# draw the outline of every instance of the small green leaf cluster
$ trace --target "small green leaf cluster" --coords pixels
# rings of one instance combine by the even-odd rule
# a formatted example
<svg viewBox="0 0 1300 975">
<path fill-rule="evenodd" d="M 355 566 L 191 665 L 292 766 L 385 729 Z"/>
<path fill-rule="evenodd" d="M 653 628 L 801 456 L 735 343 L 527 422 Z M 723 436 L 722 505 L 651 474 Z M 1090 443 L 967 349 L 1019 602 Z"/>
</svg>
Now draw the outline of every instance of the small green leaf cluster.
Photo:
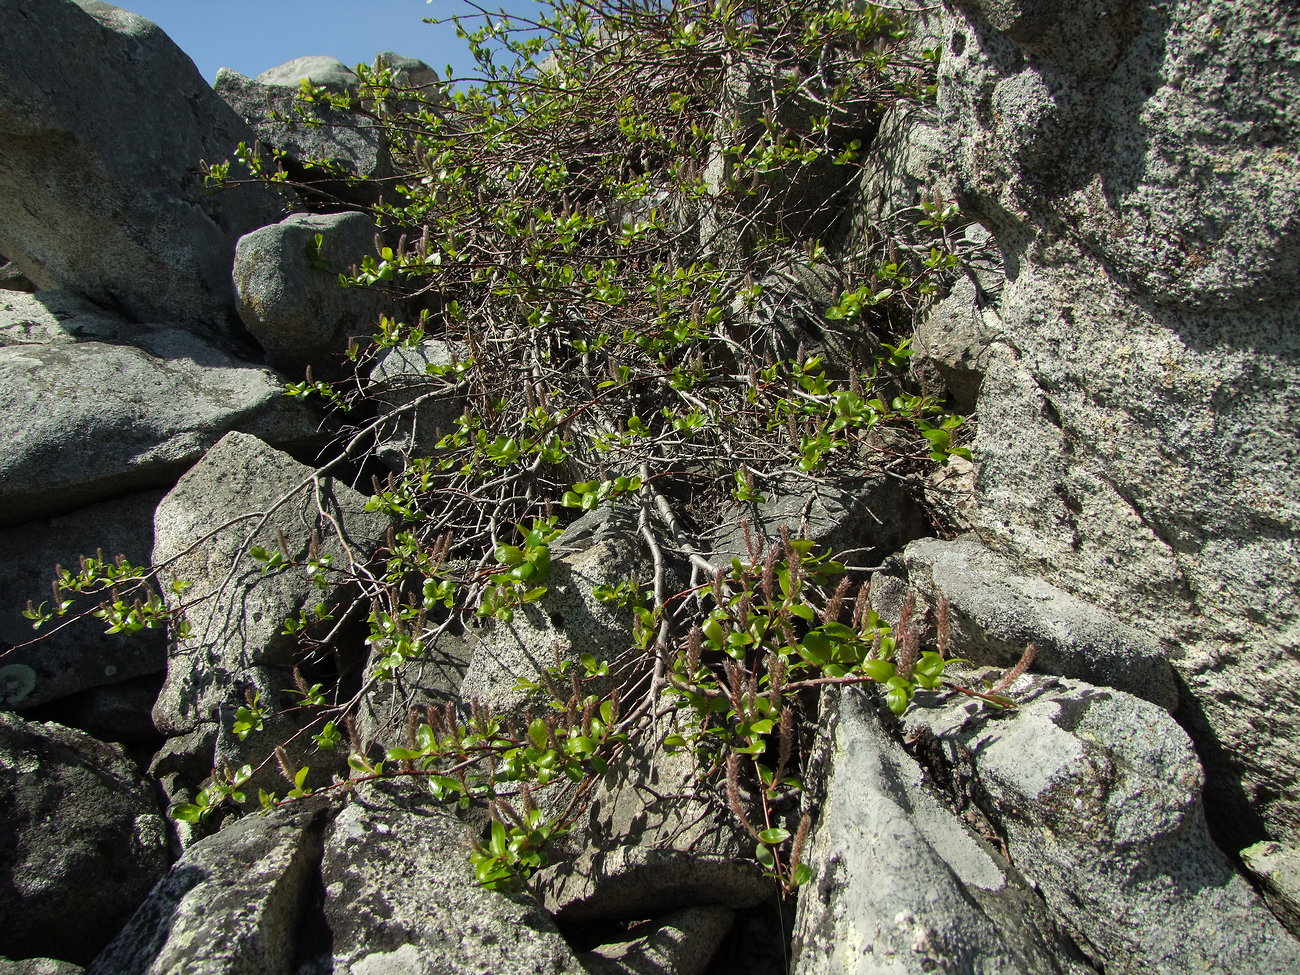
<svg viewBox="0 0 1300 975">
<path fill-rule="evenodd" d="M 720 571 L 702 597 L 713 605 L 671 658 L 668 697 L 678 702 L 679 728 L 663 739 L 666 749 L 689 750 L 703 769 L 725 770 L 730 808 L 757 840 L 756 857 L 790 890 L 807 880 L 811 872 L 802 868 L 792 834 L 780 820 L 779 810 L 802 790 L 794 718 L 808 708 L 810 693 L 835 684 L 879 684 L 888 707 L 898 715 L 909 707 L 917 688 L 934 689 L 942 685 L 946 668 L 957 662 L 940 651 L 920 651 L 918 633 L 905 614 L 897 634 L 869 606 L 864 582 L 849 605 L 850 583 L 843 565 L 825 554 L 814 554 L 814 543 L 786 536 L 779 545 L 753 551 L 750 563 L 735 559 L 729 571 Z M 754 827 L 741 799 L 739 781 L 746 766 L 756 784 L 763 827 Z"/>
<path fill-rule="evenodd" d="M 561 502 L 563 507 L 589 511 L 597 509 L 606 501 L 612 501 L 622 495 L 639 490 L 642 484 L 640 476 L 619 476 L 611 480 L 578 482 L 562 495 Z M 643 428 L 640 420 L 634 417 L 629 420 L 629 430 L 634 423 Z"/>
<path fill-rule="evenodd" d="M 490 575 L 489 584 L 479 603 L 478 614 L 507 622 L 513 618 L 515 607 L 538 601 L 546 592 L 545 581 L 550 567 L 550 541 L 561 533 L 556 526 L 556 516 L 544 519 L 535 519 L 531 527 L 516 526 L 522 538 L 522 545 L 499 543 L 493 552 L 501 568 Z"/>
<path fill-rule="evenodd" d="M 245 705 L 237 708 L 232 728 L 233 733 L 241 740 L 246 739 L 250 733 L 263 731 L 265 718 L 269 709 L 261 703 L 260 692 L 249 692 Z"/>
<path fill-rule="evenodd" d="M 252 777 L 254 769 L 249 765 L 245 765 L 233 772 L 228 771 L 220 777 L 215 775 L 209 785 L 199 792 L 192 803 L 179 803 L 171 809 L 171 815 L 176 819 L 194 824 L 206 822 L 212 814 L 224 805 L 241 806 L 247 798 L 241 787 Z"/>
<path fill-rule="evenodd" d="M 52 584 L 53 604 L 43 602 L 36 606 L 30 599 L 21 615 L 31 621 L 34 629 L 39 629 L 57 618 L 67 617 L 77 604 L 76 595 L 102 597 L 88 614 L 107 624 L 107 634 L 129 633 L 172 625 L 183 635 L 188 633 L 188 624 L 181 613 L 169 609 L 161 595 L 150 583 L 154 575 L 154 569 L 134 565 L 120 554 L 115 561 L 108 561 L 100 550 L 94 557 L 82 556 L 77 573 L 57 566 Z M 183 580 L 175 580 L 170 587 L 171 594 L 179 596 L 193 584 Z"/>
</svg>

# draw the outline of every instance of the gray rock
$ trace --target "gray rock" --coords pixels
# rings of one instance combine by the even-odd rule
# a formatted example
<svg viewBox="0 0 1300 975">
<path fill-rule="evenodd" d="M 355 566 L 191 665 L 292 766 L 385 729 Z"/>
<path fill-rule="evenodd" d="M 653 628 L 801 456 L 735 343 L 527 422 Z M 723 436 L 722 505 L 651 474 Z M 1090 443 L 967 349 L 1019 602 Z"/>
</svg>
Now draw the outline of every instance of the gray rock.
<svg viewBox="0 0 1300 975">
<path fill-rule="evenodd" d="M 4 261 L 0 266 L 0 290 L 30 292 L 35 290 L 35 285 L 26 277 L 18 266 L 10 261 Z"/>
<path fill-rule="evenodd" d="M 334 57 L 309 55 L 294 59 L 256 75 L 256 81 L 264 85 L 297 89 L 303 80 L 340 91 L 355 87 L 359 80 L 353 69 Z"/>
<path fill-rule="evenodd" d="M 719 945 L 732 927 L 733 912 L 726 908 L 714 906 L 689 908 L 645 922 L 628 930 L 625 938 L 617 942 L 609 942 L 581 955 L 580 960 L 590 975 L 703 975 Z"/>
<path fill-rule="evenodd" d="M 1266 901 L 1278 917 L 1295 936 L 1300 937 L 1300 850 L 1284 847 L 1280 844 L 1266 841 L 1251 846 L 1240 853 L 1245 867 L 1258 879 Z"/>
<path fill-rule="evenodd" d="M 376 743 L 383 749 L 394 747 L 412 748 L 408 733 L 408 722 L 412 709 L 422 714 L 431 707 L 442 713 L 448 703 L 458 707 L 460 688 L 473 655 L 465 642 L 457 637 L 444 634 L 418 658 L 408 660 L 393 672 L 392 677 L 373 682 L 364 692 L 356 719 L 357 732 L 365 745 Z M 372 650 L 367 666 L 366 675 L 374 675 L 387 651 L 377 648 Z"/>
<path fill-rule="evenodd" d="M 781 526 L 787 527 L 792 537 L 811 539 L 834 552 L 853 551 L 846 564 L 873 566 L 884 556 L 925 533 L 928 526 L 918 506 L 893 480 L 883 475 L 850 478 L 811 478 L 786 476 L 754 485 L 764 500 L 729 507 L 719 519 L 720 533 L 714 542 L 710 561 L 719 566 L 728 565 L 734 557 L 748 563 L 750 558 L 741 519 L 747 520 L 752 543 L 779 544 Z"/>
<path fill-rule="evenodd" d="M 453 381 L 431 375 L 428 366 L 449 366 L 459 358 L 455 347 L 443 340 L 432 339 L 415 346 L 400 346 L 391 349 L 380 358 L 371 371 L 368 392 L 394 413 L 393 420 L 382 428 L 380 436 L 385 442 L 385 449 L 394 453 L 395 467 L 402 468 L 406 457 L 423 457 L 431 455 L 440 437 L 453 431 L 455 419 L 463 413 L 466 403 L 462 387 Z"/>
<path fill-rule="evenodd" d="M 237 324 L 229 270 L 237 237 L 277 218 L 282 209 L 278 198 L 262 186 L 244 186 L 213 194 L 204 189 L 199 161 L 219 162 L 232 155 L 237 142 L 253 143 L 253 133 L 209 88 L 190 59 L 150 21 L 96 0 L 50 0 L 37 5 L 5 0 L 0 15 L 7 26 L 0 44 L 0 129 L 6 132 L 6 151 L 0 161 L 0 249 L 41 289 L 68 287 L 139 322 L 173 320 L 228 326 Z"/>
<path fill-rule="evenodd" d="M 969 359 L 981 369 L 973 530 L 1029 574 L 1037 574 L 1187 652 L 1174 664 L 1185 687 L 1181 716 L 1205 757 L 1216 828 L 1235 847 L 1272 835 L 1292 843 L 1300 833 L 1300 559 L 1300 487 L 1292 473 L 1300 459 L 1300 338 L 1297 293 L 1300 182 L 1279 156 L 1300 138 L 1300 79 L 1280 68 L 1298 56 L 1300 14 L 1292 5 L 1180 0 L 1166 4 L 963 3 L 950 20 L 938 94 L 951 180 L 966 207 L 996 234 L 1008 277 L 996 310 L 980 310 L 993 340 Z"/>
<path fill-rule="evenodd" d="M 235 428 L 290 447 L 304 447 L 320 439 L 318 417 L 310 410 L 284 396 L 280 380 L 266 369 L 238 359 L 208 339 L 182 327 L 130 325 L 104 313 L 97 315 L 62 292 L 53 297 L 5 293 L 0 329 L 0 436 L 8 446 L 0 460 L 0 526 L 68 512 L 78 507 L 139 490 L 167 486 L 225 433 Z"/>
<path fill-rule="evenodd" d="M 1000 287 L 1000 282 L 989 277 L 971 274 L 958 279 L 946 295 L 930 307 L 918 323 L 914 340 L 915 355 L 923 367 L 932 367 L 952 400 L 954 410 L 966 416 L 975 411 L 982 379 L 987 367 L 984 358 L 999 323 L 996 314 L 996 295 L 989 292 L 988 286 Z"/>
<path fill-rule="evenodd" d="M 179 972 L 208 975 L 289 971 L 298 942 L 299 929 L 319 862 L 323 830 L 329 807 L 314 799 L 278 810 L 267 817 L 251 816 L 192 846 L 155 888 L 120 933 L 87 968 L 87 975 L 168 975 Z"/>
<path fill-rule="evenodd" d="M 583 970 L 552 921 L 530 895 L 487 891 L 475 883 L 465 825 L 413 779 L 362 785 L 329 828 L 321 867 L 325 893 L 323 916 L 329 932 L 329 949 L 316 963 L 304 966 L 304 972 L 410 973 L 437 972 L 452 975 L 581 975 Z"/>
<path fill-rule="evenodd" d="M 45 290 L 33 293 L 11 292 L 0 294 L 0 346 L 28 345 L 91 340 L 128 341 L 137 329 L 119 316 L 105 310 L 70 290 Z"/>
<path fill-rule="evenodd" d="M 1082 949 L 1108 972 L 1230 972 L 1289 973 L 1300 967 L 1300 946 L 1274 918 L 1251 887 L 1236 873 L 1208 836 L 1201 797 L 1202 772 L 1190 739 L 1161 708 L 1134 697 L 1065 679 L 1025 676 L 1009 691 L 1021 704 L 1013 711 L 995 713 L 978 702 L 947 701 L 943 708 L 912 708 L 903 720 L 911 735 L 928 728 L 959 775 L 973 776 L 975 800 L 1004 837 L 1011 860 L 1067 926 Z"/>
<path fill-rule="evenodd" d="M 107 942 L 168 868 L 166 832 L 151 788 L 121 749 L 59 725 L 28 723 L 12 713 L 0 712 L 0 914 L 6 921 L 0 928 L 0 953 L 18 957 L 51 956 L 85 965 Z"/>
<path fill-rule="evenodd" d="M 7 604 L 0 608 L 0 645 L 7 648 L 0 657 L 0 707 L 24 710 L 96 687 L 163 671 L 166 659 L 165 640 L 162 630 L 107 635 L 105 623 L 93 618 L 50 622 L 39 632 L 21 614 L 27 602 L 52 605 L 51 585 L 57 564 L 76 573 L 81 555 L 94 557 L 100 548 L 109 560 L 123 554 L 133 565 L 147 566 L 153 543 L 153 513 L 162 492 L 146 492 L 87 508 L 62 518 L 0 530 L 0 550 L 8 555 L 0 564 L 0 592 L 7 594 Z M 93 608 L 100 600 L 81 596 L 71 610 L 72 615 Z"/>
<path fill-rule="evenodd" d="M 1037 578 L 1019 573 L 1013 563 L 986 548 L 969 534 L 952 541 L 921 539 L 909 544 L 900 559 L 908 584 L 933 609 L 943 597 L 949 602 L 953 646 L 977 665 L 1012 667 L 1031 641 L 1039 647 L 1032 666 L 1036 671 L 1079 679 L 1095 685 L 1117 688 L 1173 711 L 1178 704 L 1178 690 L 1171 666 L 1162 648 L 1146 633 L 1116 620 L 1112 615 Z M 880 598 L 888 572 L 872 578 L 872 604 L 896 622 L 898 608 Z"/>
<path fill-rule="evenodd" d="M 376 180 L 393 176 L 392 161 L 385 138 L 372 119 L 360 113 L 323 104 L 304 104 L 299 101 L 296 81 L 289 85 L 250 79 L 230 69 L 221 68 L 213 85 L 216 92 L 254 131 L 262 148 L 284 153 L 278 160 L 293 181 L 307 185 L 323 203 L 365 205 L 376 203 L 380 194 L 375 186 L 352 185 L 342 176 Z M 347 86 L 328 84 L 333 89 L 355 86 L 356 77 L 348 70 L 351 81 Z"/>
<path fill-rule="evenodd" d="M 80 975 L 84 970 L 81 966 L 68 962 L 52 959 L 35 958 L 17 961 L 0 959 L 0 975 Z"/>
<path fill-rule="evenodd" d="M 435 69 L 420 59 L 389 51 L 378 53 L 374 63 L 389 68 L 392 72 L 394 82 L 405 87 L 421 89 L 428 96 L 435 95 L 434 91 L 428 90 L 440 84 L 440 77 Z"/>
<path fill-rule="evenodd" d="M 338 274 L 359 263 L 364 256 L 373 254 L 374 227 L 370 219 L 359 213 L 326 214 L 298 214 L 239 239 L 233 272 L 242 320 L 264 349 L 271 364 L 296 376 L 308 365 L 327 375 L 337 371 L 346 343 L 346 335 L 372 332 L 375 322 L 390 303 L 376 292 L 366 289 L 346 289 L 339 285 Z M 318 250 L 314 239 L 318 234 L 323 238 Z"/>
<path fill-rule="evenodd" d="M 465 701 L 477 699 L 492 712 L 520 722 L 527 713 L 542 714 L 552 697 L 545 689 L 534 691 L 516 685 L 520 678 L 540 684 L 546 669 L 566 664 L 580 669 L 579 661 L 584 652 L 611 663 L 631 646 L 632 629 L 630 612 L 595 598 L 596 586 L 616 585 L 633 576 L 648 583 L 653 577 L 653 569 L 634 535 L 606 539 L 583 551 L 552 559 L 545 584 L 549 590 L 539 601 L 516 608 L 512 622 L 494 621 L 465 635 L 474 652 L 460 693 Z M 608 678 L 599 678 L 584 685 L 583 694 L 602 696 L 611 688 L 617 676 L 613 671 Z M 566 690 L 568 677 L 560 679 Z"/>
<path fill-rule="evenodd" d="M 1090 972 L 1067 936 L 1060 932 L 1045 905 L 986 840 L 979 836 L 927 788 L 923 771 L 886 733 L 868 696 L 859 689 L 846 689 L 823 699 L 823 726 L 830 740 L 820 764 L 828 773 L 825 796 L 803 860 L 816 872 L 797 900 L 792 971 L 798 975 L 846 975 L 881 972 L 1045 973 Z"/>
<path fill-rule="evenodd" d="M 247 762 L 257 766 L 298 727 L 303 714 L 285 714 L 280 707 L 281 692 L 293 686 L 296 640 L 283 632 L 285 621 L 321 602 L 332 607 L 343 597 L 342 582 L 354 561 L 363 563 L 383 540 L 388 524 L 384 517 L 365 511 L 365 497 L 247 435 L 230 434 L 209 451 L 159 504 L 155 518 L 154 561 L 171 605 L 183 606 L 192 631 L 170 652 L 165 683 L 153 712 L 156 726 L 207 769 L 227 763 L 234 769 Z M 281 533 L 290 556 L 305 559 L 314 539 L 320 559 L 330 559 L 336 572 L 326 571 L 319 588 L 303 568 L 264 573 L 247 551 L 256 544 L 277 552 Z M 260 695 L 260 704 L 269 709 L 264 732 L 240 741 L 232 732 L 234 714 L 250 694 Z M 333 762 L 307 754 L 311 742 L 300 739 L 288 751 L 296 767 L 312 765 L 312 785 L 328 783 Z M 284 789 L 271 763 L 249 786 Z M 178 597 L 169 593 L 176 579 L 193 584 Z"/>
<path fill-rule="evenodd" d="M 1084 3 L 963 0 L 954 19 L 941 72 L 940 103 L 958 188 L 974 212 L 1001 225 L 1018 224 L 1068 235 L 1121 278 L 1156 301 L 1191 307 L 1245 308 L 1254 301 L 1292 300 L 1300 272 L 1300 182 L 1285 161 L 1300 127 L 1300 80 L 1280 69 L 1300 56 L 1300 13 L 1289 6 L 1230 0 L 1180 0 L 1155 7 L 1105 0 Z"/>
<path fill-rule="evenodd" d="M 692 758 L 684 752 L 669 754 L 658 743 L 673 729 L 668 720 L 657 725 L 638 732 L 591 793 L 591 799 L 565 842 L 575 853 L 541 872 L 534 881 L 549 911 L 563 923 L 638 921 L 693 907 L 721 906 L 730 909 L 747 909 L 774 897 L 776 887 L 753 858 L 754 840 L 735 823 L 720 785 L 700 786 Z"/>
</svg>

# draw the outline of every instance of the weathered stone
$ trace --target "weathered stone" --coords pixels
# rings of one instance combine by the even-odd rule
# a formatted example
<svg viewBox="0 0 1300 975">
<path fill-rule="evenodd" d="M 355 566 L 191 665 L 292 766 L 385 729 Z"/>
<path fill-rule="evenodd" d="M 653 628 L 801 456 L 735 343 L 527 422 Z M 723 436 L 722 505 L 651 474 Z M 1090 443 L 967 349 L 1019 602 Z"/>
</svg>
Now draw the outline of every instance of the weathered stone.
<svg viewBox="0 0 1300 975">
<path fill-rule="evenodd" d="M 435 69 L 420 59 L 388 51 L 379 53 L 376 57 L 375 63 L 391 70 L 394 82 L 405 87 L 420 89 L 429 98 L 437 93 L 431 89 L 440 84 L 440 77 Z"/>
<path fill-rule="evenodd" d="M 358 78 L 355 72 L 341 61 L 329 56 L 309 55 L 294 59 L 260 73 L 255 79 L 260 84 L 297 90 L 303 80 L 338 91 L 343 91 L 357 86 Z"/>
<path fill-rule="evenodd" d="M 251 79 L 231 69 L 221 68 L 213 84 L 216 92 L 254 131 L 263 150 L 278 150 L 284 154 L 277 160 L 292 180 L 314 190 L 320 203 L 367 205 L 378 201 L 378 187 L 350 184 L 340 175 L 375 180 L 392 177 L 392 161 L 383 135 L 370 117 L 324 104 L 305 105 L 298 102 L 298 82 L 288 85 Z M 348 70 L 351 81 L 346 87 L 354 86 L 357 78 Z M 342 88 L 331 81 L 328 87 Z"/>
<path fill-rule="evenodd" d="M 1011 860 L 1068 928 L 1084 952 L 1109 973 L 1167 972 L 1288 973 L 1300 968 L 1300 946 L 1272 916 L 1256 893 L 1234 870 L 1208 836 L 1201 797 L 1202 772 L 1190 739 L 1162 709 L 1132 696 L 1065 679 L 1026 676 L 1008 691 L 1020 703 L 1014 711 L 996 713 L 979 702 L 945 701 L 942 707 L 910 709 L 903 721 L 911 735 L 928 729 L 959 776 L 972 776 L 974 799 L 1003 835 Z"/>
<path fill-rule="evenodd" d="M 76 573 L 81 555 L 95 557 L 99 549 L 110 561 L 121 554 L 135 566 L 148 565 L 153 541 L 153 514 L 162 492 L 149 492 L 90 507 L 61 518 L 0 530 L 0 549 L 9 556 L 0 564 L 0 592 L 6 593 L 8 602 L 0 610 L 0 707 L 22 711 L 94 687 L 163 672 L 166 660 L 165 639 L 161 630 L 107 634 L 105 624 L 97 619 L 82 619 L 60 628 L 58 618 L 37 631 L 21 614 L 29 598 L 35 606 L 52 604 L 51 586 L 57 565 Z M 79 597 L 70 611 L 72 615 L 92 609 L 100 600 L 94 597 Z M 26 645 L 44 634 L 40 642 Z"/>
<path fill-rule="evenodd" d="M 541 872 L 535 880 L 549 910 L 564 923 L 640 921 L 687 908 L 715 905 L 737 910 L 758 905 L 775 894 L 775 886 L 753 858 L 754 840 L 734 821 L 721 786 L 705 787 L 696 782 L 693 758 L 683 751 L 670 754 L 659 743 L 673 728 L 669 718 L 638 734 L 593 789 L 591 801 L 565 842 L 577 852 Z"/>
<path fill-rule="evenodd" d="M 394 669 L 391 677 L 378 680 L 366 689 L 360 704 L 356 721 L 358 733 L 365 744 L 376 743 L 384 749 L 391 747 L 412 747 L 408 732 L 408 721 L 412 709 L 424 713 L 430 706 L 442 714 L 447 704 L 458 705 L 460 688 L 471 659 L 471 651 L 464 640 L 444 634 L 417 659 L 410 659 Z M 367 663 L 367 676 L 377 672 L 387 652 L 384 648 L 373 648 Z"/>
<path fill-rule="evenodd" d="M 1010 561 L 988 550 L 973 536 L 963 536 L 955 540 L 921 539 L 908 545 L 899 561 L 909 589 L 920 594 L 931 609 L 944 597 L 948 601 L 953 645 L 976 665 L 1008 667 L 1016 663 L 1030 642 L 1039 647 L 1032 666 L 1038 671 L 1077 679 L 1131 693 L 1173 712 L 1179 700 L 1173 670 L 1164 651 L 1147 633 L 1122 623 L 1104 611 L 1037 578 L 1021 574 Z M 896 622 L 899 606 L 884 593 L 891 574 L 888 569 L 872 577 L 872 606 Z"/>
<path fill-rule="evenodd" d="M 231 326 L 236 324 L 229 270 L 237 237 L 277 218 L 282 209 L 276 196 L 261 186 L 242 186 L 214 195 L 204 189 L 199 161 L 219 162 L 230 156 L 238 142 L 253 143 L 253 133 L 208 87 L 190 59 L 150 21 L 96 0 L 51 0 L 38 4 L 5 0 L 0 9 L 6 28 L 0 41 L 0 129 L 6 133 L 6 150 L 0 160 L 0 248 L 39 288 L 71 288 L 138 321 L 180 321 Z"/>
<path fill-rule="evenodd" d="M 20 957 L 49 956 L 85 964 L 103 947 L 167 869 L 166 831 L 151 788 L 121 749 L 59 725 L 30 723 L 0 710 L 0 917 L 0 953 Z"/>
<path fill-rule="evenodd" d="M 322 830 L 328 817 L 328 806 L 314 799 L 281 809 L 267 817 L 251 816 L 192 846 L 153 890 L 119 934 L 87 968 L 87 975 L 169 975 L 180 972 L 204 975 L 288 972 L 297 948 L 300 922 L 307 905 L 320 856 Z"/>
<path fill-rule="evenodd" d="M 0 959 L 0 975 L 80 975 L 84 970 L 81 966 L 68 962 L 52 959 L 35 958 L 17 961 Z"/>
<path fill-rule="evenodd" d="M 401 346 L 391 349 L 379 360 L 371 371 L 368 391 L 394 414 L 391 422 L 383 427 L 378 436 L 384 441 L 380 451 L 395 469 L 402 469 L 408 457 L 423 457 L 431 455 L 440 437 L 453 431 L 456 418 L 463 413 L 465 406 L 464 390 L 453 379 L 431 375 L 428 368 L 450 366 L 460 358 L 454 346 L 444 340 L 430 339 L 416 346 Z"/>
<path fill-rule="evenodd" d="M 0 459 L 0 526 L 61 514 L 90 503 L 136 491 L 169 485 L 225 433 L 235 428 L 288 447 L 303 447 L 319 439 L 320 421 L 311 410 L 284 397 L 280 380 L 267 369 L 242 361 L 201 335 L 181 327 L 129 324 L 61 293 L 51 296 L 4 292 L 0 320 L 0 437 L 8 447 Z"/>
<path fill-rule="evenodd" d="M 989 289 L 1000 287 L 1001 282 L 988 275 L 969 274 L 958 279 L 944 297 L 931 306 L 917 324 L 914 342 L 916 359 L 921 370 L 933 369 L 957 412 L 967 415 L 975 411 L 982 379 L 987 367 L 984 358 L 997 328 L 996 295 Z M 983 230 L 976 225 L 973 235 Z"/>
<path fill-rule="evenodd" d="M 1241 858 L 1247 869 L 1258 879 L 1266 901 L 1278 917 L 1295 936 L 1300 937 L 1300 851 L 1271 842 L 1261 842 L 1241 851 Z"/>
<path fill-rule="evenodd" d="M 635 536 L 626 535 L 604 540 L 583 551 L 555 559 L 550 563 L 546 594 L 538 601 L 518 607 L 510 622 L 493 621 L 483 628 L 468 632 L 465 638 L 474 651 L 461 692 L 466 701 L 477 699 L 492 712 L 519 721 L 528 713 L 542 714 L 552 696 L 545 690 L 531 690 L 517 685 L 520 678 L 540 684 L 546 670 L 567 663 L 582 672 L 579 659 L 589 653 L 597 660 L 612 661 L 631 647 L 631 616 L 626 610 L 599 600 L 594 593 L 598 585 L 616 585 L 634 576 L 649 581 L 653 571 Z M 602 695 L 614 684 L 615 674 L 585 684 L 584 693 Z"/>
<path fill-rule="evenodd" d="M 995 319 L 983 308 L 990 343 L 970 358 L 981 370 L 973 527 L 988 544 L 1012 556 L 1018 566 L 1115 613 L 1119 618 L 1187 651 L 1174 665 L 1186 687 L 1181 714 L 1207 763 L 1216 830 L 1237 848 L 1271 833 L 1292 842 L 1300 833 L 1300 558 L 1300 489 L 1292 472 L 1300 462 L 1300 417 L 1299 180 L 1283 158 L 1300 136 L 1300 80 L 1286 68 L 1300 54 L 1300 11 L 1291 6 L 1224 0 L 1182 0 L 1158 5 L 1111 2 L 1018 4 L 970 1 L 949 22 L 938 93 L 950 179 L 966 208 L 995 232 L 1008 272 Z"/>
<path fill-rule="evenodd" d="M 444 972 L 448 975 L 581 975 L 583 970 L 547 914 L 528 894 L 493 892 L 477 885 L 470 861 L 465 824 L 413 779 L 361 785 L 331 826 L 326 837 L 321 876 L 324 886 L 323 920 L 329 935 L 324 956 L 303 966 L 302 973 Z"/>
<path fill-rule="evenodd" d="M 384 516 L 365 512 L 365 497 L 250 436 L 231 433 L 204 456 L 160 503 L 156 512 L 153 560 L 171 605 L 183 606 L 191 629 L 169 655 L 166 680 L 153 713 L 156 726 L 171 738 L 186 736 L 184 752 L 195 755 L 203 768 L 261 763 L 272 747 L 288 738 L 302 716 L 282 713 L 281 693 L 292 686 L 295 639 L 284 632 L 285 621 L 321 603 L 332 607 L 342 597 L 341 578 L 326 568 L 321 589 L 303 567 L 265 573 L 247 551 L 256 544 L 278 553 L 282 536 L 290 557 L 306 558 L 313 544 L 319 560 L 329 560 L 334 570 L 346 574 L 354 559 L 362 563 L 383 540 L 388 524 Z M 265 732 L 240 741 L 232 731 L 234 713 L 253 694 L 268 711 Z M 313 766 L 312 784 L 326 784 L 333 766 L 319 755 L 305 761 L 311 742 L 304 736 L 288 750 L 292 760 Z M 280 787 L 277 771 L 270 766 L 250 786 Z M 176 579 L 193 584 L 178 596 L 169 592 Z"/>
<path fill-rule="evenodd" d="M 820 763 L 829 779 L 803 859 L 815 872 L 797 901 L 792 971 L 798 975 L 849 975 L 882 972 L 1058 973 L 1091 971 L 1068 936 L 1059 931 L 1046 906 L 986 840 L 978 836 L 927 788 L 922 769 L 888 736 L 868 696 L 857 688 L 823 698 L 823 724 L 830 739 Z"/>
<path fill-rule="evenodd" d="M 1081 3 L 962 0 L 963 16 L 954 18 L 941 74 L 940 105 L 958 188 L 974 211 L 1002 226 L 1018 225 L 1063 233 L 1154 301 L 1192 307 L 1245 308 L 1251 302 L 1293 298 L 1300 260 L 1300 183 L 1285 162 L 1300 126 L 1300 81 L 1284 68 L 1300 55 L 1300 13 L 1291 7 L 1234 0 L 1184 0 L 1153 6 L 1115 0 Z"/>
<path fill-rule="evenodd" d="M 746 520 L 751 543 L 767 546 L 780 543 L 780 530 L 783 525 L 794 538 L 808 538 L 835 552 L 853 550 L 848 565 L 875 565 L 886 555 L 925 533 L 928 525 L 915 501 L 890 478 L 882 475 L 856 478 L 833 478 L 813 480 L 783 476 L 768 484 L 754 484 L 763 500 L 727 508 L 719 520 L 720 532 L 709 560 L 719 566 L 728 565 L 734 557 L 747 562 L 750 557 L 741 520 Z"/>
<path fill-rule="evenodd" d="M 311 365 L 318 374 L 337 372 L 348 335 L 372 331 L 377 318 L 391 304 L 374 290 L 341 288 L 337 276 L 373 252 L 374 227 L 371 221 L 360 213 L 298 214 L 239 239 L 233 272 L 242 320 L 266 351 L 269 362 L 292 375 Z"/>
<path fill-rule="evenodd" d="M 686 908 L 630 928 L 619 942 L 609 942 L 579 956 L 589 975 L 703 975 L 720 943 L 732 926 L 733 912 L 726 908 L 714 906 Z"/>
</svg>

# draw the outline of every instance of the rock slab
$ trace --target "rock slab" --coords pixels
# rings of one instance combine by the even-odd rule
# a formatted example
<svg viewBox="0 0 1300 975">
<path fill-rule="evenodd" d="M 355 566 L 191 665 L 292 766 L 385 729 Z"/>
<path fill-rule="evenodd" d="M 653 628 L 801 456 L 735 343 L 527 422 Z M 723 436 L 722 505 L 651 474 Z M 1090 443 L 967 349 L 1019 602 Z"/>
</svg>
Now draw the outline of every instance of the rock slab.
<svg viewBox="0 0 1300 975">
<path fill-rule="evenodd" d="M 229 269 L 237 237 L 279 217 L 279 199 L 262 187 L 245 186 L 214 195 L 204 188 L 200 160 L 217 163 L 231 156 L 238 142 L 253 143 L 253 132 L 208 86 L 190 59 L 151 21 L 96 0 L 5 0 L 0 5 L 0 130 L 5 131 L 6 150 L 0 158 L 0 248 L 38 288 L 71 288 L 106 307 L 115 307 L 136 321 L 185 321 L 225 328 L 236 325 Z"/>
<path fill-rule="evenodd" d="M 104 947 L 168 868 L 166 830 L 151 788 L 121 749 L 59 725 L 26 722 L 12 713 L 0 711 L 0 917 L 0 953 L 21 958 L 44 956 L 85 965 Z"/>
<path fill-rule="evenodd" d="M 1252 888 L 1235 871 L 1210 838 L 1202 804 L 1203 772 L 1190 740 L 1162 708 L 1131 696 L 1066 679 L 1024 676 L 1008 692 L 1020 705 L 1010 712 L 995 712 L 974 701 L 946 701 L 943 707 L 911 709 L 903 719 L 909 735 L 933 735 L 951 765 L 973 776 L 975 802 L 1003 833 L 1010 858 L 1070 930 L 1085 953 L 1109 973 L 1243 972 L 1283 975 L 1300 969 L 1300 944 L 1276 921 Z"/>
</svg>

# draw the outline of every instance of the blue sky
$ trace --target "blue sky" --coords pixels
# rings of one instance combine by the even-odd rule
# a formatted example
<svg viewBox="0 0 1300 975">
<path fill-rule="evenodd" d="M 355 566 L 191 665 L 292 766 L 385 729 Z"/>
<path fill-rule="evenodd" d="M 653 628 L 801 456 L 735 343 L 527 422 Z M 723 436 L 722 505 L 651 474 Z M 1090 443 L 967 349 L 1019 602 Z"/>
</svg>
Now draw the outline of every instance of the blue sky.
<svg viewBox="0 0 1300 975">
<path fill-rule="evenodd" d="M 422 17 L 443 17 L 473 11 L 458 0 L 281 0 L 109 0 L 158 24 L 195 62 L 203 76 L 211 83 L 219 67 L 226 66 L 251 76 L 302 55 L 329 55 L 349 65 L 372 61 L 375 54 L 386 50 L 423 59 L 442 74 L 449 61 L 458 74 L 466 74 L 473 65 L 451 27 L 424 24 Z M 506 0 L 507 10 L 531 9 L 531 0 Z M 483 6 L 496 7 L 502 4 L 483 2 Z"/>
</svg>

